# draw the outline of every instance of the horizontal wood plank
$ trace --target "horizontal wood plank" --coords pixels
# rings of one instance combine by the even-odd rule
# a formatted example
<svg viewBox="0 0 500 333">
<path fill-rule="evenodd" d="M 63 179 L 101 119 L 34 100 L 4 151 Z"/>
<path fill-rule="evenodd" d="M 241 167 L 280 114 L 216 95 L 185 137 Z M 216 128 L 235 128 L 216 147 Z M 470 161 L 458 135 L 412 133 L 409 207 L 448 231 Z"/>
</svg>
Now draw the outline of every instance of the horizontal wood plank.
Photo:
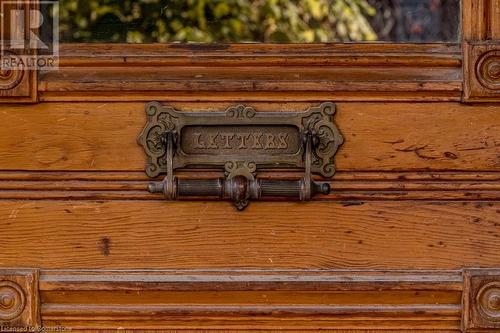
<svg viewBox="0 0 500 333">
<path fill-rule="evenodd" d="M 248 101 L 277 100 L 297 101 L 317 100 L 320 95 L 325 99 L 344 101 L 360 100 L 364 101 L 387 100 L 460 101 L 462 90 L 462 60 L 459 46 L 454 44 L 314 44 L 275 45 L 271 44 L 231 45 L 176 44 L 136 45 L 78 44 L 62 44 L 58 70 L 41 74 L 39 91 L 41 101 L 130 101 L 169 100 L 173 97 L 189 100 L 214 100 L 214 92 L 218 95 L 216 99 L 232 101 L 244 99 Z"/>
<path fill-rule="evenodd" d="M 185 329 L 191 327 L 216 328 L 293 329 L 364 328 L 381 326 L 395 329 L 406 327 L 403 321 L 409 321 L 421 328 L 454 329 L 459 328 L 463 279 L 460 271 L 402 271 L 394 272 L 372 271 L 254 271 L 69 271 L 49 270 L 43 272 L 40 285 L 43 318 L 45 324 L 56 324 L 73 328 L 101 328 L 112 327 L 119 322 L 122 328 L 176 327 Z"/>
<path fill-rule="evenodd" d="M 500 124 L 494 121 L 498 115 L 497 106 L 467 106 L 451 103 L 339 103 L 336 121 L 346 140 L 337 156 L 336 163 L 339 171 L 444 170 L 500 171 Z M 44 103 L 34 106 L 2 106 L 1 117 L 7 125 L 0 134 L 0 169 L 6 170 L 143 171 L 145 164 L 145 155 L 135 141 L 145 122 L 144 103 Z M 259 111 L 270 111 L 285 110 L 289 111 L 304 110 L 313 103 L 250 103 Z M 184 110 L 222 110 L 233 103 L 199 103 L 171 102 L 176 108 Z"/>
<path fill-rule="evenodd" d="M 144 56 L 149 57 L 160 56 L 168 58 L 184 56 L 185 61 L 191 61 L 190 57 L 197 57 L 210 56 L 222 58 L 226 58 L 231 55 L 236 56 L 242 56 L 246 58 L 269 58 L 273 56 L 287 56 L 295 54 L 302 57 L 306 55 L 329 56 L 334 57 L 339 55 L 366 54 L 378 54 L 383 53 L 404 55 L 419 53 L 423 55 L 452 55 L 459 60 L 461 52 L 460 45 L 455 43 L 321 43 L 300 43 L 286 44 L 246 43 L 224 44 L 187 43 L 126 44 L 120 43 L 105 44 L 94 43 L 62 43 L 60 51 L 61 56 L 72 59 L 83 57 L 90 58 L 136 56 Z"/>
<path fill-rule="evenodd" d="M 344 172 L 340 171 L 332 180 L 323 180 L 319 177 L 314 177 L 319 181 L 328 181 L 332 189 L 330 194 L 316 197 L 317 200 L 342 201 L 389 200 L 411 200 L 470 201 L 500 200 L 500 172 L 452 172 Z M 70 199 L 91 200 L 163 200 L 163 196 L 151 194 L 145 190 L 151 180 L 142 172 L 60 172 L 40 171 L 36 172 L 22 171 L 0 171 L 0 199 L 23 199 L 36 200 L 57 199 L 66 200 Z M 201 171 L 185 170 L 176 172 L 178 179 L 215 179 L 224 177 L 223 172 L 205 170 Z M 261 170 L 258 177 L 264 179 L 300 179 L 304 174 L 299 171 L 281 171 Z M 162 180 L 161 176 L 156 180 Z"/>
<path fill-rule="evenodd" d="M 180 203 L 128 201 L 102 202 L 0 201 L 0 214 L 3 241 L 0 266 L 25 266 L 45 268 L 110 268 L 213 269 L 234 268 L 331 269 L 458 269 L 464 267 L 500 266 L 498 252 L 500 248 L 498 224 L 500 215 L 500 206 L 496 202 L 479 203 L 371 202 L 352 204 L 326 203 L 253 203 L 243 214 L 238 212 L 228 203 Z"/>
<path fill-rule="evenodd" d="M 58 92 L 46 91 L 39 94 L 40 101 L 45 102 L 94 102 L 98 101 L 107 102 L 138 102 L 161 101 L 165 102 L 176 101 L 190 102 L 194 101 L 213 102 L 266 102 L 309 102 L 314 103 L 318 101 L 383 102 L 440 102 L 461 101 L 461 93 L 457 90 L 457 83 L 446 84 L 447 89 L 443 91 L 433 91 L 418 89 L 418 85 L 406 82 L 417 90 L 408 92 L 377 89 L 369 93 L 357 91 L 337 91 L 333 92 L 317 91 L 298 91 L 288 92 L 278 91 L 274 92 L 262 91 L 257 93 L 250 91 L 233 92 L 229 91 L 218 92 L 202 91 L 193 92 L 189 91 L 173 92 L 142 90 L 122 92 L 104 91 L 99 90 L 90 94 L 84 91 Z M 434 86 L 443 87 L 442 83 Z"/>
<path fill-rule="evenodd" d="M 453 270 L 420 270 L 416 271 L 406 270 L 249 270 L 241 269 L 219 270 L 77 270 L 45 269 L 42 273 L 39 285 L 41 290 L 48 292 L 79 291 L 176 291 L 264 291 L 323 291 L 342 292 L 349 291 L 353 292 L 368 291 L 406 291 L 410 290 L 427 291 L 463 291 L 463 275 L 461 271 Z"/>
</svg>

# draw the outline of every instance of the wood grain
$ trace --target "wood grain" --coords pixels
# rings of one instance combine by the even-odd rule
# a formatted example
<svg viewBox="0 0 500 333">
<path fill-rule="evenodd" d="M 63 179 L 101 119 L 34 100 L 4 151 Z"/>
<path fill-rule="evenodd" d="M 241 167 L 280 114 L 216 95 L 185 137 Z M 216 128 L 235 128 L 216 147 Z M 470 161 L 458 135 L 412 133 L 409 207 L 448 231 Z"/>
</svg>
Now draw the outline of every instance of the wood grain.
<svg viewBox="0 0 500 333">
<path fill-rule="evenodd" d="M 490 3 L 490 11 L 489 15 L 490 15 L 489 29 L 490 33 L 489 37 L 494 40 L 500 40 L 500 1 L 498 0 L 491 0 Z"/>
<path fill-rule="evenodd" d="M 424 174 L 411 172 L 338 172 L 332 180 L 326 180 L 316 177 L 317 181 L 328 181 L 333 191 L 329 194 L 317 197 L 317 200 L 342 201 L 405 200 L 475 201 L 500 200 L 500 172 L 429 172 Z M 35 172 L 5 171 L 0 173 L 0 199 L 57 200 L 77 199 L 82 200 L 163 200 L 162 196 L 149 194 L 146 189 L 151 180 L 142 172 L 53 172 L 41 171 Z M 224 177 L 223 172 L 205 171 L 177 171 L 178 179 L 215 179 Z M 259 179 L 299 179 L 303 174 L 299 171 L 265 171 L 259 172 Z M 161 180 L 161 176 L 156 180 Z"/>
<path fill-rule="evenodd" d="M 256 59 L 260 62 L 268 63 L 284 56 L 292 56 L 292 58 L 302 58 L 301 63 L 309 61 L 306 57 L 314 58 L 318 60 L 325 56 L 332 58 L 355 54 L 376 55 L 380 53 L 395 54 L 406 58 L 415 53 L 423 53 L 431 56 L 461 53 L 459 45 L 452 43 L 320 43 L 309 43 L 303 44 L 299 43 L 285 44 L 248 43 L 226 44 L 188 43 L 125 44 L 115 43 L 102 44 L 96 43 L 71 43 L 61 45 L 60 51 L 62 60 L 67 59 L 70 63 L 78 62 L 80 58 L 90 57 L 114 61 L 124 61 L 124 57 L 133 56 L 151 58 L 161 56 L 167 59 L 182 59 L 182 63 L 197 61 L 202 61 L 198 58 L 207 57 L 225 62 L 229 59 L 237 61 L 237 57 L 243 57 L 247 59 Z M 348 62 L 361 61 L 358 59 L 349 59 Z M 282 57 L 280 61 L 286 62 Z"/>
<path fill-rule="evenodd" d="M 291 329 L 366 328 L 380 325 L 394 329 L 404 327 L 403 320 L 409 321 L 421 328 L 458 329 L 462 286 L 461 272 L 452 271 L 414 272 L 410 271 L 392 272 L 366 271 L 355 272 L 317 271 L 215 271 L 209 272 L 195 271 L 44 271 L 40 285 L 43 317 L 45 324 L 57 324 L 73 328 L 110 328 L 116 321 L 122 321 L 122 328 L 180 327 L 217 328 Z"/>
<path fill-rule="evenodd" d="M 500 1 L 496 0 L 463 0 L 462 9 L 463 26 L 462 30 L 462 34 L 464 41 L 496 40 L 500 40 L 500 22 L 499 18 L 500 8 Z"/>
<path fill-rule="evenodd" d="M 458 269 L 464 267 L 483 267 L 500 265 L 498 236 L 499 206 L 496 202 L 483 203 L 363 202 L 353 203 L 253 203 L 244 214 L 239 213 L 228 203 L 182 203 L 118 201 L 105 202 L 1 201 L 0 206 L 3 245 L 0 266 L 20 265 L 44 268 L 187 268 L 195 269 L 252 268 L 313 269 Z"/>
<path fill-rule="evenodd" d="M 441 44 L 197 45 L 61 45 L 60 72 L 30 72 L 14 90 L 0 90 L 0 102 L 23 101 L 43 103 L 28 106 L 0 105 L 0 116 L 4 125 L 0 134 L 0 267 L 41 267 L 39 286 L 42 319 L 44 327 L 67 326 L 74 332 L 102 332 L 115 328 L 179 332 L 304 332 L 315 331 L 343 333 L 456 333 L 469 329 L 499 326 L 469 313 L 477 287 L 499 278 L 483 271 L 466 271 L 464 288 L 461 269 L 500 267 L 500 124 L 497 103 L 461 105 L 459 101 L 498 101 L 496 90 L 486 89 L 477 72 L 478 62 L 489 52 L 497 50 L 500 36 L 499 0 L 463 0 L 463 45 Z M 336 121 L 347 141 L 336 158 L 338 172 L 331 184 L 335 192 L 308 204 L 277 202 L 252 204 L 242 215 L 228 203 L 200 202 L 167 203 L 145 192 L 144 155 L 135 140 L 145 122 L 144 101 L 161 100 L 183 110 L 220 111 L 235 103 L 250 104 L 260 111 L 301 110 L 328 99 L 339 103 Z M 296 177 L 299 171 L 285 172 L 262 171 L 261 177 Z M 179 171 L 180 177 L 204 178 L 218 173 Z M 33 301 L 38 290 L 33 283 Z"/>
<path fill-rule="evenodd" d="M 447 44 L 438 45 L 426 44 L 313 44 L 275 45 L 265 44 L 205 45 L 201 44 L 139 45 L 102 45 L 68 44 L 61 47 L 60 71 L 43 73 L 39 90 L 43 101 L 60 101 L 73 100 L 88 101 L 133 100 L 146 101 L 155 99 L 162 100 L 191 96 L 198 100 L 213 99 L 213 92 L 218 92 L 218 99 L 233 100 L 242 99 L 260 101 L 264 98 L 277 100 L 280 92 L 288 93 L 286 100 L 309 100 L 321 93 L 325 98 L 339 101 L 344 100 L 422 100 L 459 101 L 462 89 L 462 76 L 460 50 L 457 45 Z"/>
<path fill-rule="evenodd" d="M 380 270 L 273 270 L 124 270 L 54 270 L 48 269 L 42 271 L 39 286 L 41 291 L 48 292 L 59 292 L 98 291 L 102 292 L 119 291 L 136 291 L 151 292 L 155 291 L 184 292 L 260 291 L 273 291 L 278 292 L 297 291 L 350 292 L 397 291 L 410 291 L 408 290 L 454 292 L 463 290 L 463 279 L 462 272 L 453 270 L 386 271 Z M 456 293 L 450 293 L 451 304 L 456 301 Z M 375 296 L 367 292 L 366 297 Z"/>
<path fill-rule="evenodd" d="M 411 170 L 461 170 L 500 171 L 500 128 L 496 105 L 467 106 L 451 103 L 339 103 L 336 121 L 346 140 L 336 158 L 338 171 L 366 170 L 376 171 Z M 8 170 L 139 171 L 144 170 L 145 160 L 144 154 L 135 141 L 145 122 L 143 103 L 44 103 L 30 107 L 2 106 L 1 115 L 4 122 L 9 124 L 0 134 L 0 169 Z M 293 110 L 304 110 L 313 103 L 249 103 L 260 111 Z M 186 110 L 219 110 L 227 108 L 233 103 L 199 103 L 171 102 L 176 108 Z"/>
<path fill-rule="evenodd" d="M 500 0 L 465 0 L 463 3 L 463 40 L 464 94 L 463 98 L 465 102 L 500 102 L 500 78 L 499 74 L 500 62 Z"/>
<path fill-rule="evenodd" d="M 88 327 L 104 329 L 115 327 L 117 322 L 124 323 L 130 328 L 146 329 L 167 327 L 176 328 L 188 328 L 207 329 L 211 327 L 227 327 L 245 329 L 251 328 L 270 329 L 274 327 L 287 330 L 299 327 L 312 328 L 317 330 L 337 328 L 352 329 L 366 329 L 374 327 L 399 329 L 406 327 L 411 320 L 413 327 L 423 329 L 453 329 L 459 327 L 459 307 L 455 306 L 443 307 L 436 307 L 436 311 L 425 311 L 417 306 L 385 309 L 381 308 L 377 311 L 371 308 L 365 309 L 333 309 L 317 307 L 310 309 L 303 307 L 288 307 L 284 309 L 280 307 L 246 308 L 241 306 L 235 307 L 221 307 L 217 310 L 209 310 L 202 307 L 197 308 L 183 307 L 152 307 L 144 306 L 127 308 L 114 306 L 110 307 L 86 306 L 52 306 L 48 305 L 42 310 L 48 324 L 61 323 L 67 326 L 78 328 Z M 367 314 L 358 318 L 353 315 L 353 311 L 364 312 L 379 312 L 371 317 Z M 423 319 L 418 321 L 413 318 L 415 313 L 419 314 Z M 265 313 L 272 313 L 274 318 L 269 318 Z M 336 317 L 346 317 L 351 319 L 341 320 Z M 114 314 L 109 319 L 108 311 Z"/>
</svg>

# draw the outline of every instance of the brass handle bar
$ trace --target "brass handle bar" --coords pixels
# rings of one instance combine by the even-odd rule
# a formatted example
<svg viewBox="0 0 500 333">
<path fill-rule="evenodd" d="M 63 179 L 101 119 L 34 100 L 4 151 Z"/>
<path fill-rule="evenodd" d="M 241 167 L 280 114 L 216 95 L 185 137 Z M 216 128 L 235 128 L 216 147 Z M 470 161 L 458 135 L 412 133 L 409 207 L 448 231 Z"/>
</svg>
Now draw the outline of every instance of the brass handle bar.
<svg viewBox="0 0 500 333">
<path fill-rule="evenodd" d="M 310 181 L 310 186 L 306 186 L 307 176 L 299 180 L 284 180 L 258 179 L 250 180 L 242 176 L 238 176 L 229 179 L 225 178 L 211 179 L 206 180 L 174 179 L 172 200 L 191 200 L 195 199 L 204 200 L 211 199 L 228 200 L 236 202 L 241 202 L 245 205 L 237 205 L 238 209 L 242 209 L 248 204 L 248 200 L 255 200 L 284 199 L 302 201 L 306 201 L 316 194 L 322 194 L 326 195 L 330 193 L 330 187 L 328 183 L 319 183 L 314 181 Z M 165 181 L 149 183 L 149 191 L 152 193 L 161 193 L 165 196 L 170 196 L 167 192 L 168 187 Z M 310 194 L 306 191 L 310 187 Z"/>
</svg>

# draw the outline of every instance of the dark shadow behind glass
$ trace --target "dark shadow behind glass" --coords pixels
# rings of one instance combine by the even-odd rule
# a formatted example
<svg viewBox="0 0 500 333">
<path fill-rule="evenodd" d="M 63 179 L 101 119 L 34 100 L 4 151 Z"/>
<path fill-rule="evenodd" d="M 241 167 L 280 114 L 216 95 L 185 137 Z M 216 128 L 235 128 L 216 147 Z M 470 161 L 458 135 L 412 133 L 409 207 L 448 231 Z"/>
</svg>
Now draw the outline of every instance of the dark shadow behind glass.
<svg viewBox="0 0 500 333">
<path fill-rule="evenodd" d="M 461 15 L 461 11 L 460 0 L 369 0 L 370 4 L 376 9 L 376 15 L 369 18 L 371 25 L 376 32 L 379 41 L 396 42 L 458 42 L 460 29 Z"/>
</svg>

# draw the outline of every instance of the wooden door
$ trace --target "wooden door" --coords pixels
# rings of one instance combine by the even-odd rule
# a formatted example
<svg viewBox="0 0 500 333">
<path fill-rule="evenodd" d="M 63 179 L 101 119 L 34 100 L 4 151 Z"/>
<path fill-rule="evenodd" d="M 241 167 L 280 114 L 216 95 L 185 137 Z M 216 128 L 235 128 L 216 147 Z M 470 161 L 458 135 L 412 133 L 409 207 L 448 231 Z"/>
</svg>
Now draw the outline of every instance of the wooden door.
<svg viewBox="0 0 500 333">
<path fill-rule="evenodd" d="M 145 44 L 62 44 L 58 71 L 3 71 L 0 80 L 0 236 L 0 331 L 31 327 L 88 332 L 122 329 L 191 332 L 310 332 L 500 332 L 500 0 L 462 0 L 462 43 L 398 44 Z M 253 107 L 257 112 L 302 111 L 326 101 L 336 103 L 335 122 L 345 140 L 335 158 L 336 175 L 327 181 L 333 189 L 329 195 L 320 195 L 307 203 L 283 201 L 253 202 L 241 213 L 228 202 L 208 200 L 170 202 L 147 192 L 146 156 L 136 140 L 146 121 L 145 104 L 154 100 L 179 110 L 202 112 L 221 111 L 239 103 Z M 182 170 L 178 174 L 186 178 L 210 177 L 210 172 Z M 268 178 L 283 177 L 281 170 L 265 171 Z"/>
</svg>

